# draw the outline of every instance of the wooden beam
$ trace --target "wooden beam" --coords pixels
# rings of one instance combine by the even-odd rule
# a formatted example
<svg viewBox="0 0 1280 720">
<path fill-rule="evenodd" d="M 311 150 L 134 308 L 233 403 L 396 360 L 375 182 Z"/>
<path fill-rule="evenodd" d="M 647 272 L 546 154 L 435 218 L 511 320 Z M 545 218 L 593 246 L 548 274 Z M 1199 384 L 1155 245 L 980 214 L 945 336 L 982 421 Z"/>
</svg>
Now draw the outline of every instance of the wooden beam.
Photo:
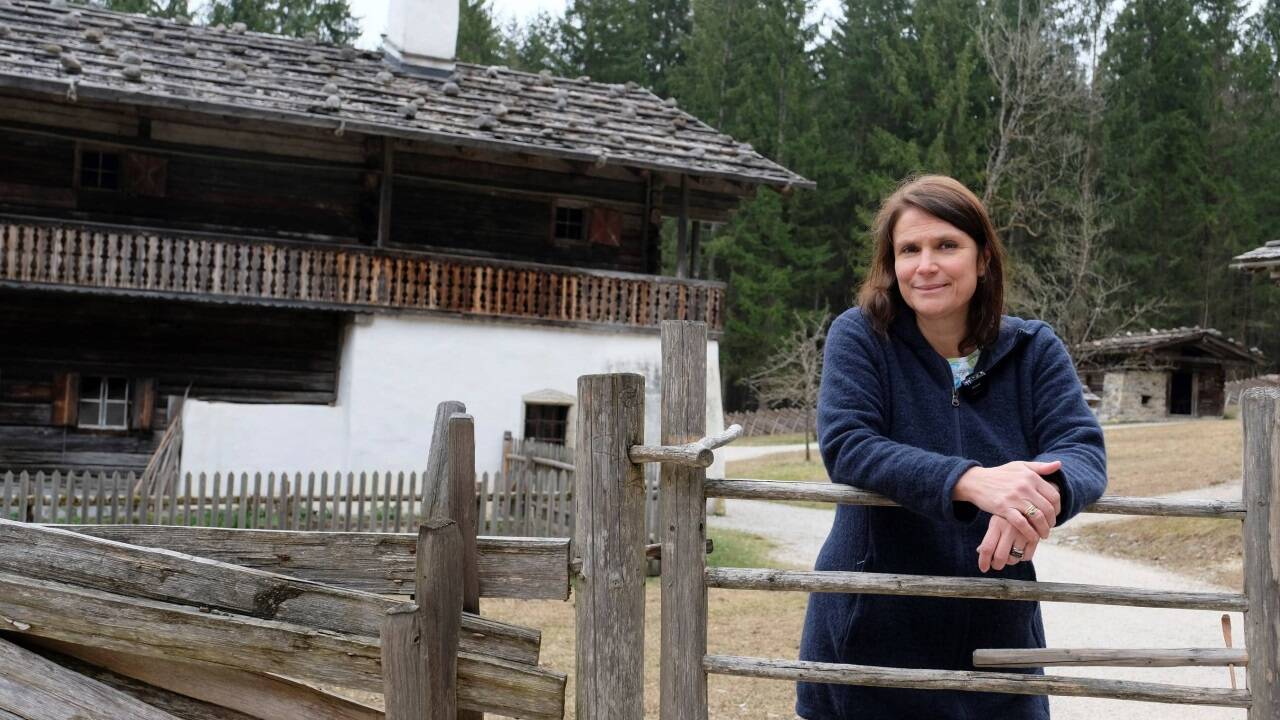
<svg viewBox="0 0 1280 720">
<path fill-rule="evenodd" d="M 466 406 L 458 401 L 443 401 L 437 404 L 428 454 L 426 470 L 424 474 L 421 506 L 419 517 L 426 519 L 438 517 L 451 517 L 452 490 L 448 473 L 449 454 L 448 450 L 449 420 L 454 414 L 466 414 Z"/>
<path fill-rule="evenodd" d="M 93 718 L 97 720 L 182 720 L 175 716 L 148 705 L 103 683 L 83 676 L 4 639 L 0 639 L 0 712 L 12 713 L 28 720 L 57 720 L 61 718 Z"/>
<path fill-rule="evenodd" d="M 704 665 L 711 673 L 793 681 L 934 690 L 950 690 L 1037 695 L 1051 695 L 1107 698 L 1148 702 L 1235 707 L 1249 707 L 1250 692 L 1226 689 L 1190 687 L 1142 682 L 1005 673 L 911 669 L 712 655 L 705 658 Z"/>
<path fill-rule="evenodd" d="M 168 658 L 163 659 L 40 638 L 26 637 L 24 640 L 122 676 L 159 688 L 262 720 L 381 720 L 383 714 L 376 709 L 285 678 L 203 663 L 184 662 Z"/>
<path fill-rule="evenodd" d="M 355 533 L 129 525 L 61 526 L 79 533 L 135 545 L 168 549 L 330 585 L 379 594 L 413 594 L 416 533 Z M 481 536 L 477 541 L 477 577 L 481 597 L 566 600 L 569 596 L 569 540 L 565 538 L 513 538 Z"/>
<path fill-rule="evenodd" d="M 448 466 L 451 497 L 450 515 L 459 530 L 460 572 L 460 610 L 479 615 L 479 599 L 477 532 L 477 491 L 476 484 L 474 419 L 469 415 L 456 413 L 450 416 L 448 426 Z M 483 720 L 482 714 L 463 710 L 447 720 Z M 419 579 L 423 575 L 420 564 Z M 419 558 L 423 557 L 419 548 Z"/>
<path fill-rule="evenodd" d="M 801 500 L 885 507 L 893 507 L 897 504 L 885 496 L 838 483 L 786 482 L 740 478 L 725 479 L 707 479 L 706 492 L 708 497 L 781 500 Z M 1224 500 L 1171 500 L 1152 498 L 1110 496 L 1103 497 L 1085 508 L 1084 512 L 1144 516 L 1199 517 L 1239 520 L 1245 518 L 1244 502 Z"/>
<path fill-rule="evenodd" d="M 18 573 L 26 577 L 69 583 L 106 592 L 219 610 L 266 620 L 279 620 L 317 629 L 377 638 L 384 613 L 399 602 L 360 591 L 344 589 L 167 550 L 130 545 L 53 527 L 27 524 L 0 519 L 0 571 Z M 530 664 L 537 663 L 538 632 L 468 615 L 464 620 L 468 650 Z"/>
<path fill-rule="evenodd" d="M 644 378 L 636 373 L 580 376 L 577 389 L 578 405 L 574 510 L 576 514 L 574 546 L 581 562 L 575 606 L 575 624 L 577 635 L 575 716 L 580 720 L 642 720 L 644 709 L 644 687 L 645 485 L 640 466 L 630 463 L 627 450 L 642 440 L 644 413 Z"/>
<path fill-rule="evenodd" d="M 707 592 L 704 576 L 706 565 L 706 503 L 702 488 L 708 463 L 695 465 L 666 462 L 660 466 L 660 503 L 662 558 L 661 597 L 660 719 L 665 720 L 707 720 L 707 674 L 701 664 L 707 650 Z M 700 445 L 706 430 L 707 326 L 702 323 L 667 321 L 661 325 L 661 441 L 664 446 L 698 447 L 710 455 L 712 451 Z"/>
<path fill-rule="evenodd" d="M 1030 668 L 1060 666 L 1162 667 L 1246 665 L 1249 660 L 1245 649 L 1217 648 L 1155 649 L 1094 649 L 1074 648 L 1060 649 L 1038 648 L 981 649 L 973 651 L 973 666 L 980 667 Z"/>
<path fill-rule="evenodd" d="M 389 610 L 381 633 L 381 643 L 384 685 L 383 695 L 386 720 L 421 720 L 427 717 L 429 702 L 424 663 L 425 657 L 422 647 L 423 638 L 420 626 L 418 606 L 408 603 L 405 607 Z"/>
<path fill-rule="evenodd" d="M 382 167 L 379 179 L 379 199 L 378 222 L 376 240 L 376 247 L 383 248 L 390 244 L 394 175 L 394 142 L 389 138 L 382 138 L 381 147 L 381 153 Z"/>
<path fill-rule="evenodd" d="M 417 621 L 421 639 L 420 650 L 425 678 L 427 705 L 426 720 L 457 720 L 457 667 L 459 619 L 462 615 L 463 597 L 463 566 L 464 560 L 461 531 L 452 519 L 434 518 L 420 526 L 418 537 L 417 599 L 418 607 Z"/>
<path fill-rule="evenodd" d="M 831 571 L 799 571 L 714 567 L 706 570 L 707 586 L 716 588 L 820 592 L 1007 600 L 1069 602 L 1143 607 L 1229 611 L 1244 611 L 1250 608 L 1243 594 L 1235 593 L 1185 592 L 1097 585 L 984 578 Z"/>
<path fill-rule="evenodd" d="M 687 278 L 689 274 L 689 253 L 688 232 L 689 210 L 689 198 L 688 179 L 687 175 L 680 175 L 680 206 L 677 221 L 676 278 Z"/>
<path fill-rule="evenodd" d="M 133 598 L 0 572 L 0 628 L 113 651 L 215 664 L 252 672 L 283 675 L 300 680 L 378 692 L 383 689 L 378 639 L 323 630 L 283 622 L 244 617 L 155 601 Z M 529 718 L 561 718 L 565 676 L 557 672 L 463 651 L 458 656 L 459 705 L 468 709 Z"/>
<path fill-rule="evenodd" d="M 1280 388 L 1251 388 L 1243 394 L 1241 402 L 1244 433 L 1243 499 L 1248 510 L 1244 522 L 1244 591 L 1249 600 L 1249 612 L 1245 614 L 1245 646 L 1251 650 L 1251 662 L 1247 670 L 1247 685 L 1253 694 L 1254 702 L 1248 714 L 1249 720 L 1275 720 L 1280 717 Z"/>
</svg>

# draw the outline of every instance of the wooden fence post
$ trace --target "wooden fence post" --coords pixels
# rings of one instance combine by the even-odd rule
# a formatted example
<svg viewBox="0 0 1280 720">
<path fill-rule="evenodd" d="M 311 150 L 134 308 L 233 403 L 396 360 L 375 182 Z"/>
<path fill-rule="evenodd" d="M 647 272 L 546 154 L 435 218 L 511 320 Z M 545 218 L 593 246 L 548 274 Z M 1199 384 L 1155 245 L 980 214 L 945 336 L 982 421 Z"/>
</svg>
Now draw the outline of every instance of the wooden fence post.
<svg viewBox="0 0 1280 720">
<path fill-rule="evenodd" d="M 575 609 L 577 642 L 575 707 L 577 720 L 643 720 L 645 571 L 644 484 L 642 469 L 629 461 L 629 448 L 642 442 L 644 415 L 644 379 L 636 374 L 585 375 L 578 380 L 578 401 L 575 492 L 576 524 L 573 543 L 581 568 L 577 577 Z"/>
<path fill-rule="evenodd" d="M 448 510 L 451 495 L 448 470 L 448 440 L 449 420 L 453 415 L 466 413 L 466 406 L 458 401 L 442 401 L 437 406 L 426 472 L 423 479 L 422 498 L 419 516 L 423 521 L 437 517 L 450 517 Z"/>
<path fill-rule="evenodd" d="M 463 603 L 462 564 L 462 537 L 457 525 L 452 519 L 436 518 L 423 523 L 419 529 L 417 545 L 415 599 L 418 606 L 418 620 L 427 694 L 427 715 L 418 716 L 430 720 L 454 720 L 459 717 L 457 709 L 457 656 Z"/>
<path fill-rule="evenodd" d="M 662 526 L 659 539 L 662 545 L 661 608 L 660 717 L 664 720 L 707 720 L 707 677 L 703 664 L 707 643 L 707 592 L 704 578 L 705 564 L 706 518 L 704 489 L 705 469 L 665 463 L 660 466 L 659 510 L 658 519 Z M 680 445 L 699 440 L 706 434 L 706 403 L 707 328 L 704 323 L 665 320 L 661 327 L 662 359 L 661 390 L 661 445 Z"/>
<path fill-rule="evenodd" d="M 419 607 L 414 604 L 406 604 L 388 611 L 380 632 L 385 708 L 385 720 L 420 720 L 427 717 L 428 696 L 419 622 Z"/>
<path fill-rule="evenodd" d="M 1248 715 L 1249 720 L 1280 720 L 1280 388 L 1253 388 L 1245 392 L 1242 399 L 1244 438 L 1243 496 L 1246 511 L 1244 523 L 1244 585 L 1249 608 L 1245 615 L 1245 637 L 1250 660 L 1247 668 L 1248 688 L 1253 699 Z"/>
<path fill-rule="evenodd" d="M 472 416 L 460 413 L 455 413 L 450 416 L 448 424 L 448 469 L 450 486 L 449 517 L 455 521 L 459 531 L 461 560 L 461 606 L 464 611 L 479 615 L 479 582 L 478 578 L 477 519 L 474 423 Z M 457 720 L 483 720 L 483 713 L 465 710 L 457 712 Z"/>
</svg>

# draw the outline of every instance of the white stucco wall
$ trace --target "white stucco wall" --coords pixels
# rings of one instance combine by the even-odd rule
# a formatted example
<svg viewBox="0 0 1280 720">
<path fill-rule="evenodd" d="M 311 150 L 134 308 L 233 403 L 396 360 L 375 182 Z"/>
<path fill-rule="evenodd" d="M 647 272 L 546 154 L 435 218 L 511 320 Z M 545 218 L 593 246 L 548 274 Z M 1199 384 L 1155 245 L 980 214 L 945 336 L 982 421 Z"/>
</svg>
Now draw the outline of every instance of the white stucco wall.
<svg viewBox="0 0 1280 720">
<path fill-rule="evenodd" d="M 577 377 L 588 373 L 635 372 L 646 377 L 646 442 L 658 442 L 660 347 L 659 335 L 424 317 L 362 316 L 346 332 L 342 349 L 337 402 L 333 406 L 259 405 L 188 401 L 184 413 L 183 472 L 415 471 L 425 468 L 436 404 L 443 400 L 461 400 L 476 420 L 476 467 L 481 472 L 499 469 L 503 431 L 523 435 L 523 396 L 545 389 L 576 396 Z M 717 342 L 708 344 L 708 433 L 724 429 Z M 722 461 L 708 470 L 712 477 L 723 477 Z"/>
</svg>

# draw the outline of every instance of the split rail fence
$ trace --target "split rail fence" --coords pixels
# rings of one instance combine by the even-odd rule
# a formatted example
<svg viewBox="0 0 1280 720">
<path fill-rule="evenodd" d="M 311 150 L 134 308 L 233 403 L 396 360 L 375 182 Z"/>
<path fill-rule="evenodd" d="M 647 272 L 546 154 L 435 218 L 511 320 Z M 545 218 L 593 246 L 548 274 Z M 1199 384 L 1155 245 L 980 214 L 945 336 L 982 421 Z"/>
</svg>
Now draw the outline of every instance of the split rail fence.
<svg viewBox="0 0 1280 720">
<path fill-rule="evenodd" d="M 376 533 L 102 524 L 56 526 L 0 520 L 0 718 L 92 717 L 96 720 L 481 720 L 483 713 L 540 720 L 563 718 L 566 675 L 539 665 L 541 636 L 538 630 L 479 616 L 481 597 L 567 600 L 569 593 L 569 540 L 477 536 L 473 421 L 460 402 L 444 402 L 437 413 L 416 533 Z M 329 686 L 384 694 L 386 711 L 330 693 Z"/>
<path fill-rule="evenodd" d="M 660 700 L 661 720 L 707 720 L 707 673 L 797 681 L 904 688 L 1097 697 L 1125 700 L 1248 708 L 1249 720 L 1280 720 L 1280 389 L 1254 389 L 1244 394 L 1244 502 L 1103 497 L 1085 512 L 1243 520 L 1245 593 L 1179 592 L 1083 584 L 872 573 L 707 567 L 704 553 L 706 498 L 797 500 L 882 506 L 894 505 L 889 499 L 845 485 L 705 478 L 709 446 L 728 438 L 705 439 L 706 327 L 698 323 L 663 323 L 662 447 L 640 445 L 644 410 L 643 377 L 625 374 L 590 376 L 579 379 L 577 528 L 573 541 L 582 566 L 576 587 L 577 654 L 576 703 L 578 720 L 639 720 L 643 717 L 644 582 L 642 464 L 661 462 L 662 540 Z M 974 665 L 1033 668 L 1062 664 L 1245 665 L 1248 689 L 1206 688 L 1146 682 L 993 672 L 890 668 L 767 658 L 707 654 L 707 588 L 851 593 L 1079 603 L 1245 612 L 1245 653 L 1215 649 L 1042 649 L 975 652 Z"/>
</svg>

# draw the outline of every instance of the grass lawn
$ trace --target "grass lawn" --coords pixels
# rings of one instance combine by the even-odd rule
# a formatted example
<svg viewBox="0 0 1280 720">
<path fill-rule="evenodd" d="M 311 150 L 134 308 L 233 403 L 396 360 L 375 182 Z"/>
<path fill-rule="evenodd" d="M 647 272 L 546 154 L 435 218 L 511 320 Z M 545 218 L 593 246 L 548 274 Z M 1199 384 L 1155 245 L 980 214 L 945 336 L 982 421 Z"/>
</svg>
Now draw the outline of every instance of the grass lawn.
<svg viewBox="0 0 1280 720">
<path fill-rule="evenodd" d="M 807 595 L 802 593 L 710 589 L 708 595 L 708 644 L 710 653 L 783 658 L 796 658 L 798 653 L 800 634 Z M 542 664 L 569 674 L 565 718 L 574 718 L 574 678 L 575 650 L 573 598 L 566 602 L 544 601 L 483 600 L 482 613 L 487 617 L 542 629 Z M 786 682 L 710 676 L 708 689 L 710 716 L 714 718 L 793 718 L 794 684 Z M 646 582 L 645 671 L 645 717 L 658 716 L 660 651 L 660 585 L 656 577 Z M 713 565 L 748 567 L 766 567 L 770 543 L 753 534 L 713 528 L 708 531 L 715 549 L 708 562 Z"/>
<path fill-rule="evenodd" d="M 794 444 L 801 444 L 805 442 L 805 436 L 801 433 L 788 433 L 790 434 L 764 435 L 742 438 L 733 442 L 733 445 L 738 447 L 749 446 L 764 446 Z M 810 442 L 814 442 L 814 438 L 810 436 Z"/>
</svg>

